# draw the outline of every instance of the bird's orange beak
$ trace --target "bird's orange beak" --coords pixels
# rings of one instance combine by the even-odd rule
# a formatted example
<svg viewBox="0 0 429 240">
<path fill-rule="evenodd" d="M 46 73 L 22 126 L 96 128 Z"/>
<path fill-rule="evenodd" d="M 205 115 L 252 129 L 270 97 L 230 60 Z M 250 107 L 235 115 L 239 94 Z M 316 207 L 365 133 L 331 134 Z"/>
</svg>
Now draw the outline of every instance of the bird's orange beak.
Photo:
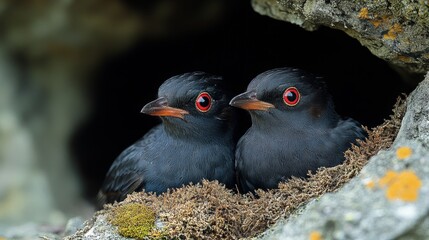
<svg viewBox="0 0 429 240">
<path fill-rule="evenodd" d="M 141 113 L 147 114 L 153 116 L 161 116 L 159 117 L 165 116 L 174 117 L 178 118 L 183 119 L 186 114 L 189 114 L 189 112 L 185 110 L 179 108 L 175 108 L 168 106 L 167 99 L 163 97 L 161 97 L 147 104 L 142 108 Z"/>
<path fill-rule="evenodd" d="M 232 99 L 231 100 L 229 104 L 232 106 L 240 108 L 247 110 L 259 110 L 266 111 L 270 108 L 276 108 L 273 104 L 259 100 L 256 97 L 256 92 L 254 91 L 249 91 L 243 93 L 236 96 Z"/>
</svg>

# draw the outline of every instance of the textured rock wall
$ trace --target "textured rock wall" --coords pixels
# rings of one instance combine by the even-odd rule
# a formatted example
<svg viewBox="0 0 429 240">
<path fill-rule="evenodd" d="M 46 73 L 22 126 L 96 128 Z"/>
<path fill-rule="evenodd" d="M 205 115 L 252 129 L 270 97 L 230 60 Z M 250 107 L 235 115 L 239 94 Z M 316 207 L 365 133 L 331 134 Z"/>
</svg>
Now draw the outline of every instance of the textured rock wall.
<svg viewBox="0 0 429 240">
<path fill-rule="evenodd" d="M 293 23 L 311 31 L 323 26 L 341 30 L 357 40 L 375 55 L 387 61 L 395 66 L 400 70 L 412 74 L 416 73 L 423 74 L 429 70 L 429 4 L 427 0 L 375 0 L 365 1 L 361 0 L 353 1 L 329 0 L 252 0 L 253 9 L 257 12 L 281 20 Z"/>
</svg>

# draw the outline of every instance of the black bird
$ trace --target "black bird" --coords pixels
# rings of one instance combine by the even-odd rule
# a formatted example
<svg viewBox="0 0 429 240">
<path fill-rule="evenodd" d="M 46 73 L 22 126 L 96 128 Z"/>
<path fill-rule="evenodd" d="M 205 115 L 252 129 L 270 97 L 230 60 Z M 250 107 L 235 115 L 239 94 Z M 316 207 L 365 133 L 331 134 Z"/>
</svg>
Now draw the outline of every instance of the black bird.
<svg viewBox="0 0 429 240">
<path fill-rule="evenodd" d="M 222 86 L 223 82 L 221 77 L 201 72 L 193 72 L 171 77 L 160 86 L 158 93 L 159 98 L 145 105 L 141 112 L 149 115 L 161 117 L 162 123 L 152 129 L 139 140 L 121 153 L 112 164 L 98 194 L 98 201 L 100 205 L 117 201 L 122 201 L 130 192 L 139 191 L 154 192 L 158 194 L 165 192 L 170 188 L 178 188 L 185 184 L 199 182 L 203 179 L 216 180 L 231 188 L 235 186 L 234 153 L 235 144 L 233 138 L 233 132 L 235 124 L 235 109 L 229 105 L 230 98 Z"/>
<path fill-rule="evenodd" d="M 338 115 L 334 108 L 333 101 L 321 79 L 299 69 L 285 68 L 279 68 L 264 72 L 255 77 L 249 84 L 246 92 L 235 97 L 231 100 L 230 105 L 250 111 L 252 125 L 240 139 L 236 148 L 236 168 L 239 184 L 243 192 L 253 191 L 257 189 L 270 189 L 278 187 L 278 183 L 291 177 L 306 177 L 309 170 L 314 171 L 320 167 L 330 167 L 341 163 L 344 159 L 344 151 L 359 139 L 365 138 L 366 133 L 358 122 L 350 118 L 344 118 Z"/>
</svg>

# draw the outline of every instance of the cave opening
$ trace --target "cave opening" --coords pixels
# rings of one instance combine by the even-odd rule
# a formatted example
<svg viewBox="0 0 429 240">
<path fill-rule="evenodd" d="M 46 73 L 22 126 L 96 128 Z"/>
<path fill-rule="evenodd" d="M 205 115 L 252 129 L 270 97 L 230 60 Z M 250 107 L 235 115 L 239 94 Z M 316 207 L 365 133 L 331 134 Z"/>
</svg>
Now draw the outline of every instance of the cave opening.
<svg viewBox="0 0 429 240">
<path fill-rule="evenodd" d="M 159 123 L 159 119 L 141 114 L 140 110 L 144 104 L 154 99 L 160 84 L 169 77 L 185 72 L 200 70 L 224 76 L 234 93 L 242 92 L 253 77 L 266 70 L 286 66 L 299 68 L 323 76 L 335 101 L 337 111 L 342 115 L 352 117 L 370 128 L 377 126 L 389 115 L 397 97 L 404 93 L 409 93 L 415 86 L 409 85 L 384 61 L 373 55 L 356 40 L 337 30 L 321 28 L 313 32 L 309 32 L 295 25 L 260 15 L 254 11 L 248 1 L 228 2 L 226 11 L 219 20 L 209 26 L 199 30 L 161 38 L 143 38 L 135 43 L 132 47 L 107 59 L 96 72 L 89 94 L 92 103 L 90 116 L 77 131 L 71 141 L 74 158 L 82 176 L 87 198 L 93 201 L 110 165 L 120 152 L 144 135 L 150 128 Z M 246 115 L 239 126 L 244 130 L 250 125 Z M 137 8 L 146 6 L 142 5 L 131 5 Z"/>
</svg>

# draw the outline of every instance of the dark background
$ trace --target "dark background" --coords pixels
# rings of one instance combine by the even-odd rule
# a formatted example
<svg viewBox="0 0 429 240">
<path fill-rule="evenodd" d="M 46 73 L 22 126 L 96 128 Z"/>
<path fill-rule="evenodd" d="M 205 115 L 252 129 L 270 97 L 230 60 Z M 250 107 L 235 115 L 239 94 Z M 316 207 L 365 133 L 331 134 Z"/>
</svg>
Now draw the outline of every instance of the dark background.
<svg viewBox="0 0 429 240">
<path fill-rule="evenodd" d="M 244 92 L 249 81 L 258 74 L 269 69 L 287 66 L 301 68 L 324 77 L 335 101 L 337 110 L 340 114 L 352 117 L 371 128 L 381 123 L 387 118 L 396 99 L 402 93 L 409 93 L 413 86 L 406 85 L 399 76 L 387 63 L 373 55 L 356 40 L 339 31 L 325 28 L 309 32 L 295 25 L 259 15 L 251 9 L 250 1 L 228 1 L 220 20 L 204 28 L 161 38 L 143 38 L 126 51 L 109 58 L 99 68 L 95 75 L 96 80 L 92 86 L 90 94 L 93 103 L 91 116 L 81 127 L 71 140 L 73 153 L 86 187 L 85 191 L 88 199 L 93 200 L 111 163 L 120 152 L 142 136 L 149 129 L 159 122 L 157 118 L 140 114 L 142 106 L 156 97 L 157 90 L 164 80 L 174 75 L 191 71 L 200 70 L 224 76 L 235 93 Z M 138 1 L 128 1 L 129 6 L 143 11 L 151 6 Z M 240 126 L 244 131 L 249 125 L 246 114 Z"/>
</svg>

